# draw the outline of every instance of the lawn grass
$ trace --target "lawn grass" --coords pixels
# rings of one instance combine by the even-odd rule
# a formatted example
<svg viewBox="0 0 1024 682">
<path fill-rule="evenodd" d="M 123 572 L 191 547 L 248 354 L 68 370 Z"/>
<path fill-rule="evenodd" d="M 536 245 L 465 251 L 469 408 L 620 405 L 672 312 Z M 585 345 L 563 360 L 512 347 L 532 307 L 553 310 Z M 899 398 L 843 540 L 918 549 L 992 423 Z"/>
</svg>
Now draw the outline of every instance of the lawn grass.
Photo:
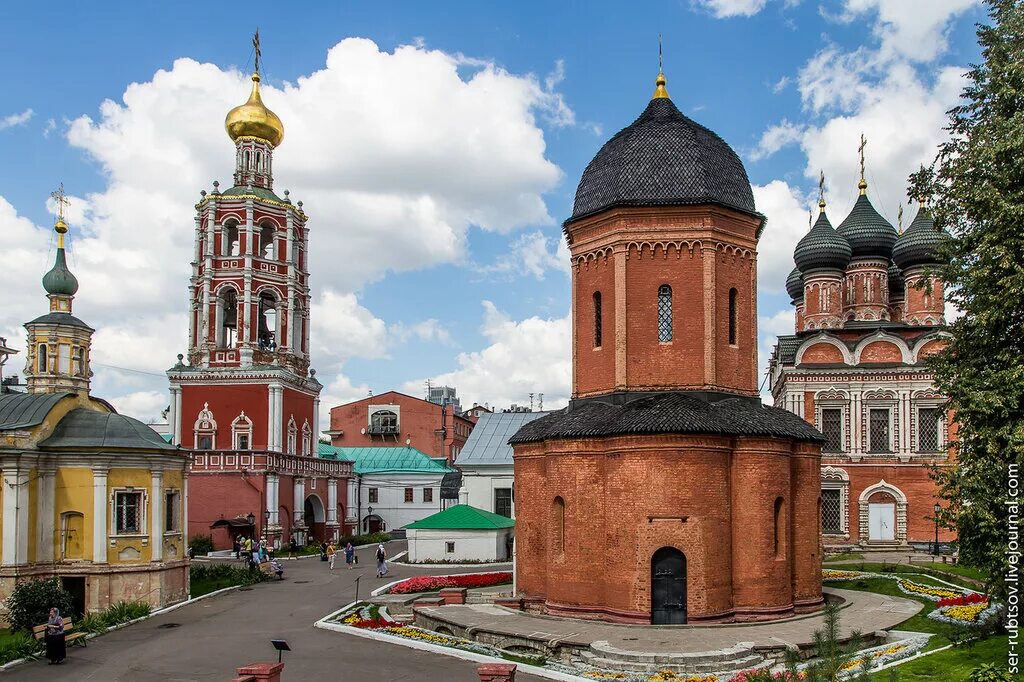
<svg viewBox="0 0 1024 682">
<path fill-rule="evenodd" d="M 942 680 L 946 682 L 966 682 L 972 670 L 984 663 L 994 663 L 1005 666 L 1007 661 L 1008 637 L 1004 635 L 992 637 L 975 643 L 969 647 L 965 645 L 953 648 L 916 660 L 912 660 L 895 668 L 899 673 L 899 682 L 909 682 Z M 875 672 L 871 677 L 872 682 L 889 682 L 890 670 Z"/>
<path fill-rule="evenodd" d="M 905 630 L 933 634 L 924 650 L 929 650 L 947 645 L 950 641 L 947 635 L 951 630 L 951 626 L 927 617 L 927 614 L 936 609 L 936 603 L 924 597 L 918 597 L 906 594 L 899 590 L 897 581 L 889 578 L 878 577 L 844 581 L 831 581 L 826 584 L 830 587 L 871 592 L 914 600 L 922 604 L 923 609 L 910 618 L 890 629 Z M 942 586 L 925 576 L 917 576 L 913 582 L 934 586 Z"/>
<path fill-rule="evenodd" d="M 934 570 L 941 571 L 965 577 L 984 582 L 986 578 L 985 574 L 979 569 L 959 564 L 946 564 L 939 562 L 928 562 L 914 565 L 927 567 Z"/>
<path fill-rule="evenodd" d="M 843 570 L 882 573 L 917 574 L 928 573 L 921 569 L 929 569 L 933 571 L 948 571 L 950 566 L 938 564 L 944 568 L 932 568 L 933 564 L 899 564 L 864 562 L 854 562 L 850 563 L 836 564 L 831 563 L 824 567 L 831 570 Z M 978 586 L 962 578 L 974 578 L 966 573 L 954 573 L 950 571 L 941 576 L 942 579 L 952 584 L 972 590 L 977 590 Z"/>
<path fill-rule="evenodd" d="M 830 555 L 826 555 L 823 560 L 826 563 L 841 561 L 863 560 L 863 556 L 862 554 L 851 552 L 844 552 Z"/>
</svg>

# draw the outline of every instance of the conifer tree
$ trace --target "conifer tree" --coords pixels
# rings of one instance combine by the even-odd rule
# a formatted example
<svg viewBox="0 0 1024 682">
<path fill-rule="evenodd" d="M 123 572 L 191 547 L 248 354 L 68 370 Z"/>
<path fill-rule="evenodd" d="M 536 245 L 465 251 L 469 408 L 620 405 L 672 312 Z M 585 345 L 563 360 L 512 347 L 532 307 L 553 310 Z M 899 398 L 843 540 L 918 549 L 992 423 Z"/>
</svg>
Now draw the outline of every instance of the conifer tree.
<svg viewBox="0 0 1024 682">
<path fill-rule="evenodd" d="M 958 428 L 955 446 L 958 465 L 938 471 L 941 494 L 950 504 L 940 519 L 957 532 L 962 561 L 986 571 L 991 589 L 998 595 L 1007 587 L 1002 578 L 1009 565 L 1007 551 L 1009 508 L 1006 504 L 1010 468 L 1021 464 L 1024 451 L 1024 6 L 1017 0 L 988 0 L 989 24 L 979 26 L 977 33 L 984 60 L 970 69 L 961 104 L 950 111 L 950 140 L 939 149 L 935 221 L 952 235 L 943 248 L 938 273 L 946 284 L 947 298 L 964 313 L 949 326 L 953 342 L 932 360 L 937 385 L 950 399 Z"/>
</svg>

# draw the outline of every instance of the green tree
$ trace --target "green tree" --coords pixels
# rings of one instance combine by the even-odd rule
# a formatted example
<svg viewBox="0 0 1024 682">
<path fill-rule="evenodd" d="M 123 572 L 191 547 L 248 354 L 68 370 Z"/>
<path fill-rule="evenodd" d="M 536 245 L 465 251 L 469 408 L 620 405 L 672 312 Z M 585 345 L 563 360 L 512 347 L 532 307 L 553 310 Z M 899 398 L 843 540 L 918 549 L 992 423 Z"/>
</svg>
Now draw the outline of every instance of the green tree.
<svg viewBox="0 0 1024 682">
<path fill-rule="evenodd" d="M 80 614 L 73 614 L 72 596 L 64 590 L 58 577 L 49 579 L 27 580 L 18 583 L 5 603 L 8 610 L 7 616 L 11 631 L 31 631 L 33 627 L 47 622 L 50 608 L 55 606 L 64 618 L 73 617 Z"/>
<path fill-rule="evenodd" d="M 958 466 L 937 471 L 942 496 L 950 503 L 939 519 L 957 532 L 962 560 L 987 572 L 989 588 L 999 595 L 1006 590 L 1001 578 L 1007 566 L 1008 510 L 1006 503 L 1010 465 L 1020 465 L 1024 451 L 1024 6 L 1013 0 L 988 0 L 989 24 L 979 25 L 977 33 L 984 60 L 970 69 L 961 104 L 949 112 L 950 140 L 939 149 L 935 222 L 952 235 L 942 250 L 938 273 L 946 285 L 947 298 L 964 314 L 949 326 L 953 339 L 948 347 L 932 359 L 936 381 L 956 412 Z"/>
</svg>

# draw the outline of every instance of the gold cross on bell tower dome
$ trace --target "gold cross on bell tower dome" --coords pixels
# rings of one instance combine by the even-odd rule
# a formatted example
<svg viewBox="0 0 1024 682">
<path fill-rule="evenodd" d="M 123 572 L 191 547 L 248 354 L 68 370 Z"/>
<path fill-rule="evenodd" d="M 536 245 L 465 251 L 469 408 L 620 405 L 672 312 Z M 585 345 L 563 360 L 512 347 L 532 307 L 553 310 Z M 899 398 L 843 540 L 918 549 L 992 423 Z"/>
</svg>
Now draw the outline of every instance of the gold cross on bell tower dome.
<svg viewBox="0 0 1024 682">
<path fill-rule="evenodd" d="M 659 32 L 658 44 L 659 42 L 659 71 L 656 80 L 656 89 L 651 99 L 668 99 L 669 95 L 666 88 L 666 79 L 663 70 L 662 35 Z"/>
<path fill-rule="evenodd" d="M 63 182 L 61 182 L 58 189 L 50 194 L 51 198 L 56 202 L 58 214 L 58 218 L 53 228 L 58 235 L 58 248 L 64 248 L 64 235 L 68 232 L 68 227 L 64 220 L 64 210 L 65 206 L 69 206 L 71 203 L 66 194 L 64 189 Z"/>
</svg>

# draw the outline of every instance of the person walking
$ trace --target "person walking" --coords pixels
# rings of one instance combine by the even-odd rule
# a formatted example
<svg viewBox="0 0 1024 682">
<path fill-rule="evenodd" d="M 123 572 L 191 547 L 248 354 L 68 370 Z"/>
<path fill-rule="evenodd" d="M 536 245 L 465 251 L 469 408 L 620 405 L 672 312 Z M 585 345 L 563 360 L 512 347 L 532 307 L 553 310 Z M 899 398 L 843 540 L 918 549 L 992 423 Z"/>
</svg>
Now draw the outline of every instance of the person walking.
<svg viewBox="0 0 1024 682">
<path fill-rule="evenodd" d="M 376 551 L 377 571 L 377 577 L 382 578 L 386 576 L 388 572 L 388 568 L 386 562 L 387 554 L 383 542 L 380 542 Z"/>
<path fill-rule="evenodd" d="M 332 541 L 328 543 L 326 552 L 327 554 L 329 565 L 329 570 L 334 570 L 335 559 L 337 551 Z"/>
<path fill-rule="evenodd" d="M 64 628 L 64 622 L 57 608 L 54 607 L 49 610 L 49 615 L 44 636 L 45 640 L 46 657 L 51 665 L 62 663 L 66 657 L 66 644 Z"/>
<path fill-rule="evenodd" d="M 348 542 L 344 548 L 345 558 L 346 563 L 348 568 L 352 570 L 354 563 L 355 553 L 354 548 L 351 542 Z"/>
<path fill-rule="evenodd" d="M 298 546 L 294 535 L 292 535 L 289 542 L 289 551 L 290 557 L 294 559 L 296 557 L 298 550 Z"/>
<path fill-rule="evenodd" d="M 233 552 L 236 559 L 240 559 L 240 536 L 236 535 L 233 540 Z"/>
</svg>

